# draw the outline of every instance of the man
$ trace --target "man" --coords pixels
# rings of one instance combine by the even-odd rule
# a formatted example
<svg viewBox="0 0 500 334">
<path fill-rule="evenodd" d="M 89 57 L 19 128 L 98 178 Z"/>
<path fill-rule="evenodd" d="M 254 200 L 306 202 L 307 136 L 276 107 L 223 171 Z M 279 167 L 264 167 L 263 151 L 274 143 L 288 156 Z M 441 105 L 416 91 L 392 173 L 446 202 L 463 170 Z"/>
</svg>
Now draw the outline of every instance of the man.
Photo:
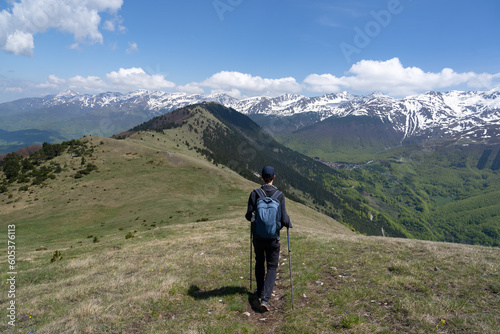
<svg viewBox="0 0 500 334">
<path fill-rule="evenodd" d="M 260 298 L 260 303 L 261 310 L 265 312 L 270 310 L 269 301 L 272 294 L 276 278 L 276 272 L 279 260 L 280 245 L 279 238 L 279 230 L 276 231 L 276 236 L 271 238 L 264 238 L 256 233 L 256 223 L 251 216 L 257 212 L 257 199 L 264 197 L 272 197 L 278 190 L 273 184 L 275 177 L 275 172 L 273 167 L 269 166 L 265 166 L 262 171 L 261 176 L 264 183 L 261 188 L 253 190 L 249 196 L 247 212 L 245 216 L 247 220 L 252 222 L 251 227 L 256 258 L 255 269 L 255 274 L 257 285 L 256 295 Z M 285 202 L 285 196 L 281 192 L 276 199 L 280 204 L 278 209 L 279 211 L 278 217 L 280 217 L 281 227 L 293 228 L 290 219 L 286 211 Z M 267 261 L 267 275 L 264 267 Z"/>
</svg>

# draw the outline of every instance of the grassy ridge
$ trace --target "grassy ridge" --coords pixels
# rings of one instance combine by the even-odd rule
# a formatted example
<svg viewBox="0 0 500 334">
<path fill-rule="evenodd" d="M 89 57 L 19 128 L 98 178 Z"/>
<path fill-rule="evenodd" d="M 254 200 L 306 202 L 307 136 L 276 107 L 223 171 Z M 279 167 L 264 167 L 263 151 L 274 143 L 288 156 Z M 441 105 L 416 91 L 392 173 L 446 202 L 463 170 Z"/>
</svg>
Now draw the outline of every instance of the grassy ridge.
<svg viewBox="0 0 500 334">
<path fill-rule="evenodd" d="M 225 192 L 220 194 L 222 203 L 226 203 L 231 198 L 237 202 L 243 200 L 246 195 L 238 186 L 226 181 L 223 176 L 203 160 L 194 161 L 188 156 L 171 156 L 166 152 L 160 152 L 132 143 L 124 143 L 113 140 L 93 137 L 93 141 L 97 148 L 92 158 L 87 160 L 98 166 L 98 171 L 77 180 L 72 177 L 80 167 L 81 157 L 72 157 L 66 154 L 53 160 L 67 169 L 54 181 L 49 183 L 44 187 L 30 187 L 29 191 L 16 191 L 15 183 L 12 191 L 2 194 L 2 222 L 25 222 L 27 228 L 31 228 L 41 222 L 57 231 L 61 225 L 70 225 L 72 235 L 67 235 L 68 230 L 61 233 L 69 239 L 89 233 L 98 224 L 104 223 L 102 231 L 107 232 L 119 227 L 127 228 L 144 221 L 152 223 L 159 218 L 165 221 L 169 219 L 199 219 L 207 217 L 205 197 L 212 191 L 218 192 L 219 183 L 225 185 Z M 164 208 L 163 215 L 158 217 L 158 206 L 165 202 L 169 204 L 169 208 Z M 150 189 L 146 193 L 141 189 Z M 26 240 L 30 243 L 35 240 Z"/>
<path fill-rule="evenodd" d="M 141 132 L 124 141 L 101 138 L 87 138 L 97 147 L 91 160 L 99 170 L 79 179 L 71 177 L 79 167 L 80 159 L 65 154 L 55 159 L 67 168 L 54 180 L 25 192 L 16 190 L 0 195 L 0 227 L 5 231 L 8 224 L 16 223 L 17 249 L 17 327 L 11 330 L 4 321 L 0 323 L 0 331 L 7 333 L 47 332 L 54 333 L 76 332 L 83 333 L 107 332 L 116 333 L 230 333 L 413 332 L 420 333 L 493 332 L 497 331 L 500 300 L 499 249 L 411 240 L 356 236 L 350 230 L 327 217 L 290 200 L 286 203 L 295 228 L 291 230 L 295 296 L 295 310 L 291 310 L 287 249 L 283 247 L 271 313 L 262 314 L 255 311 L 255 299 L 248 293 L 249 247 L 248 225 L 243 218 L 249 191 L 257 186 L 226 168 L 214 166 L 180 144 L 181 128 L 163 134 Z M 50 263 L 54 250 L 62 252 L 62 260 Z M 0 251 L 5 255 L 6 238 L 0 238 Z M 6 310 L 7 299 L 0 299 L 0 309 Z M 1 267 L 6 268 L 6 255 L 0 259 Z M 35 250 L 44 245 L 48 250 Z M 124 238 L 130 232 L 134 238 Z"/>
</svg>

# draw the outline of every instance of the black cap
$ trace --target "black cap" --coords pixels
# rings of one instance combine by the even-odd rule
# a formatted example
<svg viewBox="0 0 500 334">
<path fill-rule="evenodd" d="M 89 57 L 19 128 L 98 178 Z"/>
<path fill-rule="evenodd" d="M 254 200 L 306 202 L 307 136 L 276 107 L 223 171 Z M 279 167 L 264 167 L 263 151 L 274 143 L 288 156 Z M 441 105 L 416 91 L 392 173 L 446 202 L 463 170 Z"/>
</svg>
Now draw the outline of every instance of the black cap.
<svg viewBox="0 0 500 334">
<path fill-rule="evenodd" d="M 273 178 L 275 176 L 275 172 L 273 167 L 269 166 L 265 166 L 262 170 L 261 176 L 263 177 L 261 178 L 268 179 Z"/>
</svg>

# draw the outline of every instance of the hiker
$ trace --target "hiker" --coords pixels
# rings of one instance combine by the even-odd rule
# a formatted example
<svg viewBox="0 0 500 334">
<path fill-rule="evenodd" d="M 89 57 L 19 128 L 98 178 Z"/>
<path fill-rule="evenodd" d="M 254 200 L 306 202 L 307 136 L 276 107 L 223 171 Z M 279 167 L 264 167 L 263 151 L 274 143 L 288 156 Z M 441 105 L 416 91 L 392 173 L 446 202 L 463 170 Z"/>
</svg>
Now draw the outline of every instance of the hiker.
<svg viewBox="0 0 500 334">
<path fill-rule="evenodd" d="M 276 278 L 276 272 L 279 260 L 280 246 L 279 232 L 282 227 L 293 228 L 290 219 L 286 211 L 284 194 L 279 191 L 273 184 L 275 177 L 275 172 L 273 167 L 269 166 L 265 166 L 262 171 L 261 176 L 264 183 L 261 187 L 252 191 L 249 197 L 247 211 L 245 218 L 251 222 L 251 234 L 253 237 L 253 245 L 255 249 L 255 275 L 257 283 L 257 288 L 254 294 L 260 298 L 260 304 L 261 310 L 265 312 L 270 310 L 269 301 L 272 294 Z M 258 212 L 257 207 L 258 199 L 268 197 L 275 199 L 279 204 L 276 216 L 278 221 L 273 235 L 259 232 L 260 228 L 256 224 L 263 224 Z M 264 268 L 267 261 L 267 274 Z"/>
</svg>

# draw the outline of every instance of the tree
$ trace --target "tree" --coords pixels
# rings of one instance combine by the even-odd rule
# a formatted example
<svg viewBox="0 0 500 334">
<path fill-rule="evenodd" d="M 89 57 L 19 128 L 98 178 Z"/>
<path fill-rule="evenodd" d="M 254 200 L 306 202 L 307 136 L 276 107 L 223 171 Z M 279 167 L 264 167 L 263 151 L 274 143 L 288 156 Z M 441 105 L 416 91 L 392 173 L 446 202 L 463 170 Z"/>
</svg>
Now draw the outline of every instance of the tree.
<svg viewBox="0 0 500 334">
<path fill-rule="evenodd" d="M 17 154 L 13 153 L 9 153 L 5 158 L 3 162 L 3 171 L 5 175 L 8 180 L 12 180 L 16 179 L 21 169 L 20 159 L 21 161 L 21 159 Z"/>
</svg>

